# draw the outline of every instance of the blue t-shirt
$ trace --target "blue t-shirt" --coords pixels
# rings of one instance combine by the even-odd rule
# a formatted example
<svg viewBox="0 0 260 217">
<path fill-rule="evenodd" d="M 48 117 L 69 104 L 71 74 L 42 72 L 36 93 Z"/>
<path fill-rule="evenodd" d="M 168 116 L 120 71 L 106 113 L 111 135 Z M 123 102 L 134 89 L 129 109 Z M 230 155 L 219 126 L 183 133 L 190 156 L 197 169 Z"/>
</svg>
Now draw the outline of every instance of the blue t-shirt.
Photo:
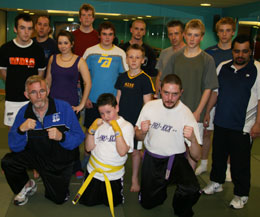
<svg viewBox="0 0 260 217">
<path fill-rule="evenodd" d="M 212 46 L 206 49 L 205 51 L 213 57 L 216 65 L 216 68 L 221 62 L 225 61 L 230 60 L 233 58 L 232 55 L 232 50 L 230 49 L 224 50 L 219 48 L 218 45 L 213 45 L 215 46 Z"/>
<path fill-rule="evenodd" d="M 114 46 L 110 49 L 107 50 L 102 48 L 99 44 L 91 47 L 87 49 L 83 56 L 86 61 L 91 75 L 92 83 L 92 87 L 90 93 L 89 98 L 92 102 L 96 103 L 97 99 L 101 94 L 106 93 L 111 93 L 116 96 L 116 90 L 114 86 L 119 74 L 124 72 L 129 69 L 126 63 L 126 55 L 124 51 L 118 47 Z"/>
<path fill-rule="evenodd" d="M 224 64 L 221 68 L 218 75 L 219 85 L 218 94 L 214 124 L 215 124 L 221 127 L 234 130 L 243 131 L 245 125 L 253 118 L 255 119 L 256 110 L 259 96 L 259 92 L 258 90 L 259 84 L 258 71 L 253 59 L 246 66 L 237 71 L 233 65 L 233 61 Z"/>
</svg>

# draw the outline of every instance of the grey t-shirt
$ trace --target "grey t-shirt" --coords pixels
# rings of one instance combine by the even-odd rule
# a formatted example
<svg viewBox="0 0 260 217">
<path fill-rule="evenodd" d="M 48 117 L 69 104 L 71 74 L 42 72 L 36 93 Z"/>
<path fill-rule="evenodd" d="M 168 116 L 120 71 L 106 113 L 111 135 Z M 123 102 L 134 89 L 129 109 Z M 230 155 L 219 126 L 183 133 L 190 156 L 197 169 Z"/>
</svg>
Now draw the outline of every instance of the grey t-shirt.
<svg viewBox="0 0 260 217">
<path fill-rule="evenodd" d="M 184 55 L 184 49 L 177 52 L 170 57 L 168 62 L 162 73 L 162 78 L 168 74 L 174 73 L 178 75 L 182 81 L 182 85 L 184 91 L 181 98 L 182 102 L 190 108 L 193 113 L 196 110 L 200 102 L 203 93 L 205 89 L 214 89 L 218 88 L 218 81 L 217 77 L 215 64 L 214 60 L 210 55 L 203 51 L 195 57 L 189 58 Z M 202 122 L 204 117 L 204 111 L 201 115 L 200 123 Z"/>
<path fill-rule="evenodd" d="M 166 65 L 166 64 L 171 56 L 174 54 L 174 51 L 172 47 L 168 47 L 168 48 L 162 50 L 159 57 L 159 60 L 158 60 L 155 68 L 159 70 L 158 71 L 162 72 L 164 68 Z"/>
</svg>

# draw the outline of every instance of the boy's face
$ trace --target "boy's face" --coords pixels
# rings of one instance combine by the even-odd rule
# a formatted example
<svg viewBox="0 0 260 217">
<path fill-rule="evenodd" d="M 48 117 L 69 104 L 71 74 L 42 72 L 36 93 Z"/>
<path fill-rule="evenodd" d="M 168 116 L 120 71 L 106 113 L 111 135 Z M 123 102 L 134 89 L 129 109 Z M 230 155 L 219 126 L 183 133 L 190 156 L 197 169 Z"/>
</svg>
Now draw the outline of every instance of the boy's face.
<svg viewBox="0 0 260 217">
<path fill-rule="evenodd" d="M 141 50 L 131 49 L 127 51 L 127 53 L 126 60 L 128 65 L 130 69 L 131 70 L 140 69 L 142 64 L 144 63 L 144 59 L 143 54 Z"/>
<path fill-rule="evenodd" d="M 232 41 L 232 37 L 233 37 L 235 32 L 233 30 L 232 25 L 228 24 L 224 24 L 219 26 L 217 34 L 219 38 L 219 41 L 222 43 L 228 43 Z"/>
<path fill-rule="evenodd" d="M 203 40 L 203 36 L 200 29 L 190 28 L 188 28 L 184 34 L 184 37 L 186 41 L 186 43 L 189 48 L 195 48 L 200 46 L 200 42 Z"/>
<path fill-rule="evenodd" d="M 105 46 L 103 47 L 111 46 L 112 46 L 112 45 L 114 38 L 114 32 L 113 30 L 109 28 L 110 29 L 102 29 L 100 33 L 100 37 L 101 45 Z"/>
<path fill-rule="evenodd" d="M 112 120 L 116 120 L 118 117 L 119 108 L 118 105 L 115 107 L 112 106 L 108 104 L 107 105 L 101 106 L 98 107 L 99 112 L 101 117 L 104 121 L 108 123 Z"/>
<path fill-rule="evenodd" d="M 83 9 L 81 10 L 81 14 L 79 19 L 81 23 L 81 25 L 85 27 L 89 27 L 92 26 L 92 25 L 94 21 L 93 12 L 90 10 L 87 11 Z"/>
</svg>

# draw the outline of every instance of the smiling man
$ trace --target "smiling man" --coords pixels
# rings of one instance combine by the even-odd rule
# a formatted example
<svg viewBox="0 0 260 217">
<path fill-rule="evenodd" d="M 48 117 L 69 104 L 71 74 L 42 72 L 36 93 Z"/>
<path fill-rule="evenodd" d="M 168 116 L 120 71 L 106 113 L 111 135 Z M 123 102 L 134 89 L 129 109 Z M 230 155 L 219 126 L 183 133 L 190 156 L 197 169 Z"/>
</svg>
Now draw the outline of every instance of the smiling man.
<svg viewBox="0 0 260 217">
<path fill-rule="evenodd" d="M 260 135 L 260 78 L 259 73 L 260 67 L 260 63 L 252 58 L 253 43 L 247 35 L 239 35 L 232 41 L 232 51 L 233 59 L 229 61 L 221 63 L 217 69 L 218 74 L 219 86 L 218 92 L 213 91 L 208 106 L 212 108 L 216 103 L 216 111 L 214 121 L 213 148 L 212 155 L 212 169 L 210 175 L 211 182 L 202 190 L 206 194 L 212 194 L 223 191 L 222 185 L 225 181 L 227 164 L 226 164 L 228 156 L 230 156 L 231 172 L 232 181 L 234 185 L 234 197 L 230 203 L 230 207 L 237 209 L 242 209 L 248 200 L 250 188 L 250 160 L 252 144 L 253 139 Z"/>
<path fill-rule="evenodd" d="M 5 111 L 4 124 L 8 126 L 12 126 L 16 115 L 19 109 L 29 101 L 24 95 L 24 84 L 27 78 L 32 75 L 39 75 L 43 76 L 45 68 L 45 61 L 43 49 L 38 45 L 31 40 L 31 36 L 33 31 L 33 22 L 31 17 L 27 14 L 19 14 L 15 19 L 15 24 L 14 31 L 16 34 L 16 38 L 10 41 L 3 45 L 0 49 L 0 70 L 2 78 L 5 82 L 5 89 L 6 93 L 5 102 Z"/>
<path fill-rule="evenodd" d="M 163 203 L 167 196 L 167 186 L 171 183 L 175 183 L 177 187 L 174 195 L 172 204 L 175 215 L 191 217 L 193 214 L 192 206 L 196 203 L 200 196 L 200 187 L 192 168 L 188 162 L 185 155 L 186 149 L 185 143 L 188 146 L 191 154 L 194 159 L 200 159 L 200 148 L 199 144 L 201 144 L 199 133 L 198 125 L 190 109 L 181 102 L 180 98 L 183 93 L 182 84 L 180 78 L 176 75 L 172 74 L 166 76 L 162 82 L 162 99 L 150 101 L 144 105 L 136 124 L 135 131 L 137 139 L 143 141 L 146 148 L 142 166 L 141 187 L 139 197 L 141 205 L 146 209 L 150 209 Z"/>
</svg>

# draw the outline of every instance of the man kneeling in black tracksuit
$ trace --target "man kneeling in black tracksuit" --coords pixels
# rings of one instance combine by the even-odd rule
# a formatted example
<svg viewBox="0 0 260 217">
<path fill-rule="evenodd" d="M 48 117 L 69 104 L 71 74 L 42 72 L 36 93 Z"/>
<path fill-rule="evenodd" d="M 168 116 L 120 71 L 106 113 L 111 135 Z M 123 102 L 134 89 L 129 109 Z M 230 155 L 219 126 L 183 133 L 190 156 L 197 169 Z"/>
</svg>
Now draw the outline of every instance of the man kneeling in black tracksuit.
<svg viewBox="0 0 260 217">
<path fill-rule="evenodd" d="M 5 155 L 2 160 L 1 165 L 8 183 L 15 195 L 14 202 L 15 205 L 23 205 L 27 203 L 28 197 L 36 193 L 37 187 L 34 180 L 29 178 L 27 171 L 28 168 L 36 169 L 39 173 L 42 179 L 45 189 L 45 197 L 53 201 L 58 204 L 61 204 L 67 200 L 69 195 L 69 185 L 72 172 L 73 164 L 75 157 L 74 149 L 79 146 L 84 139 L 84 134 L 74 113 L 70 105 L 64 101 L 48 98 L 49 90 L 47 83 L 42 77 L 34 75 L 28 78 L 25 85 L 25 96 L 31 101 L 19 110 L 14 123 L 8 135 L 8 140 L 9 146 L 12 152 Z"/>
</svg>

